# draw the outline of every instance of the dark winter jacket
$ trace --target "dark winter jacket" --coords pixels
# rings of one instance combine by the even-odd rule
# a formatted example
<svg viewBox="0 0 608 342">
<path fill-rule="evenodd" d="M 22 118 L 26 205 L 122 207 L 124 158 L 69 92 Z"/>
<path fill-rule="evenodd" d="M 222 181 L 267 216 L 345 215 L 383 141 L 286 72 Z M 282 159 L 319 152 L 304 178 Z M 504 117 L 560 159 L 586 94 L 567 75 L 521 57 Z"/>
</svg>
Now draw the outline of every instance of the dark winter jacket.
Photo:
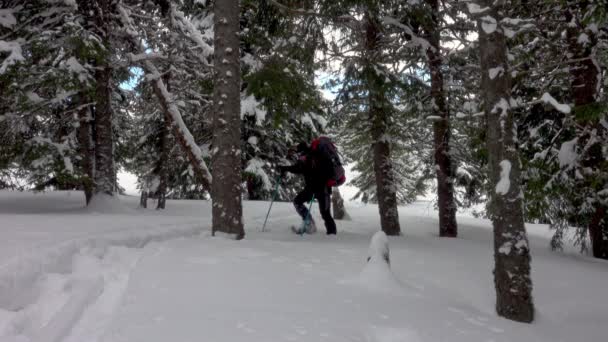
<svg viewBox="0 0 608 342">
<path fill-rule="evenodd" d="M 282 169 L 283 171 L 290 172 L 296 174 L 301 174 L 304 176 L 306 189 L 307 188 L 313 191 L 320 191 L 325 189 L 327 176 L 323 174 L 323 172 L 318 166 L 310 152 L 304 154 L 300 155 L 296 163 L 290 166 L 283 166 Z"/>
</svg>

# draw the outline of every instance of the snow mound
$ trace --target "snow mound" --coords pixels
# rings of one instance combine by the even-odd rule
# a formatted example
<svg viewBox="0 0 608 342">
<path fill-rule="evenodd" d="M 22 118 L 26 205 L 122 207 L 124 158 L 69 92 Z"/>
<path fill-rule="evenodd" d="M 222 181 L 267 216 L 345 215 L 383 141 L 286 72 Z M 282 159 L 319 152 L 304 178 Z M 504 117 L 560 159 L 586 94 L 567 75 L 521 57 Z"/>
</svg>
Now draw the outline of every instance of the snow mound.
<svg viewBox="0 0 608 342">
<path fill-rule="evenodd" d="M 377 231 L 373 236 L 371 240 L 368 255 L 368 262 L 382 261 L 388 264 L 390 264 L 389 248 L 388 243 L 388 238 L 386 234 L 382 231 Z"/>
<path fill-rule="evenodd" d="M 404 294 L 404 286 L 394 275 L 390 268 L 389 259 L 390 261 L 389 252 L 388 239 L 386 235 L 383 231 L 379 231 L 372 237 L 369 248 L 367 264 L 359 275 L 354 279 L 341 282 L 345 284 L 350 284 L 361 287 L 373 292 L 396 295 Z"/>
<path fill-rule="evenodd" d="M 106 194 L 100 193 L 102 194 L 97 194 L 92 197 L 90 202 L 86 208 L 86 211 L 93 213 L 102 213 L 106 214 L 117 213 L 122 214 L 131 212 L 132 210 L 124 205 L 120 200 L 118 196 L 113 196 Z"/>
</svg>

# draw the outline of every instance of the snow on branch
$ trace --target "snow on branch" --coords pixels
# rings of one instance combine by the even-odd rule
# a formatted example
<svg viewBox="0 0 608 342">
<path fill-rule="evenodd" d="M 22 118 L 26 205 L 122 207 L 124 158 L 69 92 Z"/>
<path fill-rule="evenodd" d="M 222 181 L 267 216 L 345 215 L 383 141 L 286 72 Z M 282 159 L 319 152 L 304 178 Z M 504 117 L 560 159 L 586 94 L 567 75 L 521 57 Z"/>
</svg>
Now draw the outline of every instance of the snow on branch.
<svg viewBox="0 0 608 342">
<path fill-rule="evenodd" d="M 195 28 L 195 27 L 189 19 L 185 17 L 184 12 L 177 10 L 173 3 L 171 6 L 171 14 L 175 20 L 173 22 L 177 25 L 179 29 L 183 31 L 189 39 L 191 39 L 202 52 L 202 56 L 199 56 L 199 58 L 204 65 L 209 66 L 211 65 L 208 60 L 209 56 L 212 56 L 214 52 L 214 48 L 207 43 L 205 41 L 203 36 L 199 30 Z"/>
<path fill-rule="evenodd" d="M 477 14 L 481 14 L 491 9 L 488 7 L 480 7 L 478 4 L 470 2 L 466 4 L 469 12 L 470 13 L 474 15 Z"/>
<path fill-rule="evenodd" d="M 571 112 L 571 108 L 568 104 L 564 104 L 560 103 L 548 93 L 544 93 L 540 99 L 535 100 L 527 102 L 519 102 L 513 99 L 510 100 L 508 106 L 506 101 L 502 101 L 495 107 L 493 111 L 500 109 L 502 113 L 508 108 L 513 109 L 531 106 L 541 103 L 549 104 L 555 109 L 565 114 L 569 114 Z M 480 117 L 485 115 L 484 111 L 467 115 L 467 114 L 460 112 L 456 112 L 456 116 L 459 120 L 469 116 L 476 117 Z"/>
<path fill-rule="evenodd" d="M 275 0 L 269 0 L 270 3 L 281 11 L 290 15 L 299 16 L 308 16 L 322 18 L 330 19 L 336 22 L 341 23 L 353 23 L 357 25 L 359 24 L 359 20 L 352 16 L 348 15 L 332 16 L 320 13 L 313 10 L 309 10 L 298 8 L 293 8 L 283 4 Z"/>
<path fill-rule="evenodd" d="M 569 105 L 560 103 L 548 93 L 544 93 L 541 98 L 540 101 L 541 101 L 552 106 L 557 110 L 565 114 L 569 114 L 571 111 L 571 109 Z"/>
<path fill-rule="evenodd" d="M 7 52 L 10 54 L 5 58 L 0 65 L 0 75 L 5 73 L 8 67 L 16 63 L 24 60 L 22 53 L 21 45 L 19 40 L 15 41 L 8 41 L 0 40 L 0 52 Z"/>
<path fill-rule="evenodd" d="M 157 53 L 142 53 L 136 54 L 130 53 L 127 55 L 129 60 L 134 63 L 136 63 L 147 60 L 166 59 L 167 59 L 167 56 Z"/>
<path fill-rule="evenodd" d="M 199 177 L 206 189 L 210 190 L 212 181 L 212 177 L 206 164 L 203 158 L 203 154 L 200 148 L 196 143 L 191 133 L 184 122 L 180 111 L 172 95 L 167 89 L 163 81 L 160 73 L 150 59 L 144 59 L 141 65 L 148 74 L 146 78 L 151 82 L 155 93 L 162 107 L 165 116 L 171 124 L 174 135 L 184 151 L 190 163 Z M 124 6 L 119 6 L 120 18 L 132 43 L 137 49 L 140 54 L 144 54 L 145 49 L 142 44 L 138 33 L 133 26 L 133 22 L 131 19 L 127 10 Z"/>
<path fill-rule="evenodd" d="M 2 26 L 9 29 L 16 25 L 17 22 L 15 17 L 13 14 L 14 9 L 0 9 L 0 26 Z"/>
<path fill-rule="evenodd" d="M 400 22 L 395 18 L 387 16 L 382 18 L 382 22 L 387 25 L 391 25 L 401 29 L 407 34 L 411 37 L 411 44 L 420 47 L 425 50 L 434 49 L 427 40 L 422 38 L 418 37 L 410 27 Z"/>
<path fill-rule="evenodd" d="M 212 182 L 212 177 L 203 158 L 203 154 L 200 148 L 196 143 L 194 138 L 184 122 L 180 111 L 176 103 L 173 99 L 172 95 L 167 89 L 156 67 L 149 60 L 144 62 L 144 68 L 150 75 L 155 93 L 160 102 L 166 117 L 168 117 L 176 137 L 184 149 L 193 166 L 202 179 L 206 188 L 209 190 Z"/>
</svg>

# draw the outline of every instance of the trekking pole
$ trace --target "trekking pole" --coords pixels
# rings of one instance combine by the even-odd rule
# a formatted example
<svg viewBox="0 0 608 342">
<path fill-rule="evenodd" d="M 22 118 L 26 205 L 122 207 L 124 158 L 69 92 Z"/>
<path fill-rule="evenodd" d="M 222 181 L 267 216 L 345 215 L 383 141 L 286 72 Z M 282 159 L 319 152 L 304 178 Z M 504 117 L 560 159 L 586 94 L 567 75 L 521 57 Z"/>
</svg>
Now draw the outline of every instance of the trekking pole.
<svg viewBox="0 0 608 342">
<path fill-rule="evenodd" d="M 262 232 L 265 232 L 265 228 L 271 209 L 274 202 L 278 194 L 279 187 L 281 180 L 281 175 L 280 175 L 277 177 L 276 184 L 272 199 L 271 200 L 270 206 L 267 213 L 262 229 Z"/>
<path fill-rule="evenodd" d="M 305 232 L 306 226 L 311 217 L 312 206 L 314 201 L 314 193 L 309 203 L 308 213 L 307 214 L 303 222 L 302 227 L 300 231 L 300 235 L 303 236 L 304 232 Z"/>
</svg>

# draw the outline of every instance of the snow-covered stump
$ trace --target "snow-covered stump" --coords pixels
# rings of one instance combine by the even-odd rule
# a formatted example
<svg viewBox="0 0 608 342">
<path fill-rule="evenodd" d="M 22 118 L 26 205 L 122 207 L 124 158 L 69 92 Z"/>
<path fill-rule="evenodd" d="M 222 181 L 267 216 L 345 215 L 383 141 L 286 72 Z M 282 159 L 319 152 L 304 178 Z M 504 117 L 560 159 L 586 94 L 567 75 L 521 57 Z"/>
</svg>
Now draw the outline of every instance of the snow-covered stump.
<svg viewBox="0 0 608 342">
<path fill-rule="evenodd" d="M 385 263 L 390 267 L 390 254 L 387 235 L 383 231 L 379 231 L 374 234 L 371 240 L 368 253 L 368 263 Z"/>
<path fill-rule="evenodd" d="M 382 293 L 398 294 L 403 293 L 403 287 L 401 282 L 395 277 L 390 268 L 390 255 L 387 234 L 383 231 L 378 231 L 372 238 L 369 246 L 367 263 L 357 279 L 358 284 L 366 288 L 375 292 Z"/>
<path fill-rule="evenodd" d="M 333 188 L 332 193 L 332 200 L 333 218 L 336 220 L 349 220 L 351 219 L 347 212 L 346 212 L 343 199 L 338 188 Z"/>
</svg>

